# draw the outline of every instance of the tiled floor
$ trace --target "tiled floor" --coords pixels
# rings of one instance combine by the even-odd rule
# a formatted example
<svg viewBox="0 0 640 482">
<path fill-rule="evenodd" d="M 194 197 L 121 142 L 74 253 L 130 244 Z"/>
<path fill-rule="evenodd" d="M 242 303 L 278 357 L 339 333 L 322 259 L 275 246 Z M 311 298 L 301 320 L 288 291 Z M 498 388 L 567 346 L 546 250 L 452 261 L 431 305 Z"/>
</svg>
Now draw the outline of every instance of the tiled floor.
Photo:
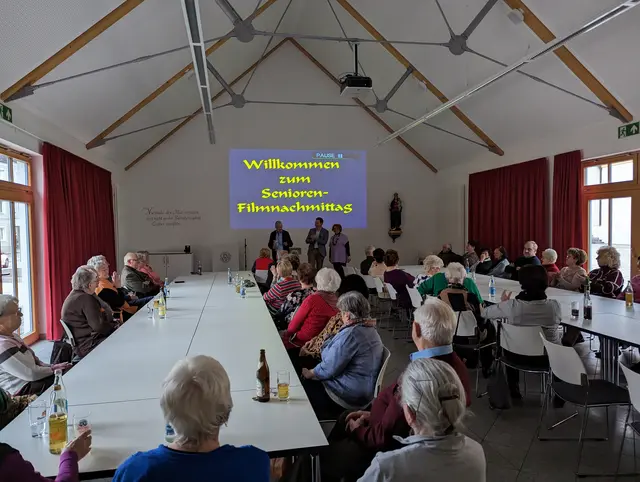
<svg viewBox="0 0 640 482">
<path fill-rule="evenodd" d="M 488 466 L 488 482 L 548 482 L 573 481 L 578 452 L 577 441 L 540 441 L 535 437 L 540 415 L 540 384 L 538 376 L 533 374 L 527 375 L 528 392 L 522 404 L 514 405 L 510 410 L 490 410 L 487 397 L 475 398 L 475 370 L 471 372 L 474 396 L 466 424 L 466 434 L 483 444 Z M 611 429 L 610 441 L 598 442 L 585 442 L 580 468 L 584 472 L 601 474 L 615 472 L 627 409 L 610 410 L 609 418 Z M 408 355 L 415 350 L 415 346 L 403 340 L 394 340 L 389 330 L 380 329 L 383 341 L 392 354 L 385 377 L 385 385 L 395 381 L 408 362 Z M 605 409 L 590 410 L 586 436 L 595 437 L 606 434 Z M 621 472 L 634 471 L 634 446 L 631 430 L 627 429 L 621 464 Z M 548 433 L 550 437 L 577 437 L 583 416 L 579 416 Z M 586 341 L 577 347 L 591 377 L 595 376 L 599 369 L 599 362 Z M 547 423 L 543 426 L 549 426 L 573 413 L 571 406 L 560 409 L 549 409 Z M 614 481 L 615 477 L 596 477 L 587 480 Z M 637 443 L 636 456 L 640 470 L 640 438 Z M 480 391 L 484 391 L 487 382 L 480 377 Z M 635 480 L 640 481 L 640 477 L 625 477 L 618 480 Z M 598 347 L 597 339 L 592 342 L 593 350 Z M 521 390 L 524 394 L 524 386 L 521 375 Z"/>
</svg>

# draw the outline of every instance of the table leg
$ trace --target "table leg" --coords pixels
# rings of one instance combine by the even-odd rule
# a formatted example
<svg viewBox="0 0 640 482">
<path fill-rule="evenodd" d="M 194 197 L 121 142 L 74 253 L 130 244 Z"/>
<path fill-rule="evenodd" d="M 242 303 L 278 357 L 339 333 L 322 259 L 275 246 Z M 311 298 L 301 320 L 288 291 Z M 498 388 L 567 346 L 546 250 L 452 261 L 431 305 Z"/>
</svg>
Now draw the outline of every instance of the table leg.
<svg viewBox="0 0 640 482">
<path fill-rule="evenodd" d="M 616 340 L 602 337 L 601 348 L 602 374 L 602 378 L 615 384 L 619 384 L 619 366 L 618 362 L 619 342 Z"/>
</svg>

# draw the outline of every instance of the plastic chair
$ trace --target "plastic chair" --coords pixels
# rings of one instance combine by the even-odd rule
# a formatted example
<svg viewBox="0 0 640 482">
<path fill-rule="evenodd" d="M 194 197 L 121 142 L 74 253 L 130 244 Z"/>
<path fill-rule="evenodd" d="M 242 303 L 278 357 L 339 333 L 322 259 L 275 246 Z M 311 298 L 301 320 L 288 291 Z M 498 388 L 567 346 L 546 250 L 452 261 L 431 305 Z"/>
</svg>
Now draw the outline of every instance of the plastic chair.
<svg viewBox="0 0 640 482">
<path fill-rule="evenodd" d="M 66 337 L 70 344 L 73 349 L 74 356 L 71 362 L 73 364 L 77 363 L 82 359 L 76 352 L 76 343 L 72 333 L 69 326 L 63 320 L 59 320 L 62 326 Z"/>
<path fill-rule="evenodd" d="M 347 276 L 353 274 L 357 274 L 357 272 L 355 268 L 354 267 L 346 266 L 343 268 L 344 275 Z"/>
<path fill-rule="evenodd" d="M 380 369 L 377 379 L 374 392 L 374 398 L 377 398 L 382 388 L 384 377 L 391 355 L 391 353 L 389 349 L 383 346 L 384 354 L 383 352 L 384 359 L 383 363 Z"/>
<path fill-rule="evenodd" d="M 542 441 L 565 440 L 577 440 L 579 447 L 575 473 L 577 477 L 595 476 L 600 477 L 614 476 L 617 474 L 587 474 L 579 472 L 584 440 L 603 441 L 608 440 L 609 432 L 609 406 L 627 406 L 631 405 L 629 392 L 611 382 L 600 379 L 588 379 L 587 373 L 583 363 L 578 354 L 573 348 L 555 344 L 548 341 L 540 335 L 548 355 L 552 374 L 557 378 L 548 383 L 537 431 L 538 439 Z M 551 391 L 562 400 L 584 408 L 584 414 L 578 438 L 541 438 L 539 434 L 549 402 Z M 606 437 L 594 438 L 588 438 L 584 436 L 588 420 L 589 409 L 604 407 L 607 429 Z M 575 416 L 577 412 L 559 423 L 554 424 L 551 429 L 556 427 L 561 423 Z"/>
<path fill-rule="evenodd" d="M 268 276 L 268 270 L 256 270 L 254 277 L 257 283 L 262 283 L 262 284 L 266 283 Z"/>
<path fill-rule="evenodd" d="M 411 300 L 413 308 L 417 310 L 421 306 L 423 301 L 421 296 L 417 289 L 417 288 L 407 286 L 407 290 Z"/>
</svg>

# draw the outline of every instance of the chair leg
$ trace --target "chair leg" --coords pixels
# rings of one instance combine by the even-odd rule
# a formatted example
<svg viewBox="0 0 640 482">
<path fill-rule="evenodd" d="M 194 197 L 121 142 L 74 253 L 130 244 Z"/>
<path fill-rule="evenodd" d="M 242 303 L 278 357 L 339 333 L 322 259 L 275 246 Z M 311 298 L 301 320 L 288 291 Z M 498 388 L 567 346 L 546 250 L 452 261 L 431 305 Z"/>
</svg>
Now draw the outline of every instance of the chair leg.
<svg viewBox="0 0 640 482">
<path fill-rule="evenodd" d="M 589 408 L 585 406 L 584 418 L 581 427 L 578 440 L 578 452 L 577 463 L 576 467 L 575 474 L 579 476 L 579 471 L 581 458 L 581 454 L 583 449 L 584 441 L 584 436 L 586 429 L 588 421 L 589 412 Z"/>
<path fill-rule="evenodd" d="M 628 406 L 628 411 L 623 430 L 621 440 L 619 455 L 618 461 L 616 469 L 616 476 L 619 472 L 625 439 L 627 428 L 631 411 L 631 405 Z M 631 434 L 634 440 L 634 473 L 635 471 L 635 435 L 632 429 Z"/>
<path fill-rule="evenodd" d="M 549 397 L 550 399 L 551 385 L 547 384 L 544 392 L 543 399 L 543 403 L 541 408 L 541 412 L 538 426 L 536 432 L 536 438 L 540 441 L 540 430 L 542 425 L 544 421 L 544 417 L 546 413 Z"/>
<path fill-rule="evenodd" d="M 524 388 L 524 398 L 526 398 L 527 394 L 527 387 L 526 372 L 522 372 L 523 376 Z"/>
</svg>

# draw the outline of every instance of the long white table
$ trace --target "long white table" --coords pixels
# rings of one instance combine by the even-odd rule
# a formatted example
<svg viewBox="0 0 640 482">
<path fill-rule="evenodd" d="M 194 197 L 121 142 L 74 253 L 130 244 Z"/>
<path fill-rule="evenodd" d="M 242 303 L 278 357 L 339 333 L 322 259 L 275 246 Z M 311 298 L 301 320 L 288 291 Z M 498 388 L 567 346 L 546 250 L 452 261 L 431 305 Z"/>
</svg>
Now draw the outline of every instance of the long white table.
<svg viewBox="0 0 640 482">
<path fill-rule="evenodd" d="M 546 292 L 548 298 L 558 300 L 562 310 L 562 325 L 574 327 L 591 334 L 601 337 L 602 343 L 601 350 L 602 370 L 603 378 L 615 383 L 619 383 L 619 368 L 618 359 L 619 347 L 622 343 L 640 347 L 640 305 L 635 305 L 631 308 L 627 308 L 624 301 L 596 296 L 591 297 L 593 305 L 593 316 L 591 321 L 582 320 L 582 312 L 579 320 L 572 320 L 570 315 L 571 303 L 575 301 L 579 302 L 582 310 L 583 294 L 555 288 L 548 288 Z M 475 281 L 485 302 L 492 303 L 499 303 L 504 290 L 512 291 L 515 296 L 521 289 L 518 281 L 496 278 L 496 297 L 489 297 L 489 285 L 490 277 L 483 275 L 475 275 Z M 414 276 L 424 273 L 424 267 L 419 265 L 401 267 Z"/>
<path fill-rule="evenodd" d="M 273 457 L 317 448 L 326 445 L 327 441 L 290 361 L 257 287 L 248 289 L 248 296 L 243 300 L 227 282 L 227 273 L 207 273 L 177 278 L 185 283 L 172 283 L 166 320 L 150 319 L 145 308 L 135 315 L 64 376 L 71 422 L 74 412 L 89 412 L 93 431 L 93 448 L 91 454 L 80 462 L 80 470 L 84 478 L 96 478 L 112 475 L 116 468 L 131 454 L 157 447 L 164 442 L 164 423 L 159 404 L 162 382 L 175 362 L 187 356 L 202 354 L 212 356 L 221 362 L 229 375 L 234 405 L 228 426 L 221 429 L 221 442 L 236 445 L 253 445 L 267 451 Z M 48 453 L 48 437 L 37 439 L 31 437 L 26 410 L 0 432 L 0 440 L 14 447 L 46 477 L 57 475 L 59 457 Z M 275 388 L 277 370 L 288 370 L 291 374 L 291 401 L 260 403 L 251 400 L 255 393 L 258 356 L 261 348 L 265 348 L 272 375 L 271 382 Z M 252 278 L 251 273 L 241 273 L 246 278 Z M 41 398 L 50 397 L 47 391 Z"/>
</svg>

